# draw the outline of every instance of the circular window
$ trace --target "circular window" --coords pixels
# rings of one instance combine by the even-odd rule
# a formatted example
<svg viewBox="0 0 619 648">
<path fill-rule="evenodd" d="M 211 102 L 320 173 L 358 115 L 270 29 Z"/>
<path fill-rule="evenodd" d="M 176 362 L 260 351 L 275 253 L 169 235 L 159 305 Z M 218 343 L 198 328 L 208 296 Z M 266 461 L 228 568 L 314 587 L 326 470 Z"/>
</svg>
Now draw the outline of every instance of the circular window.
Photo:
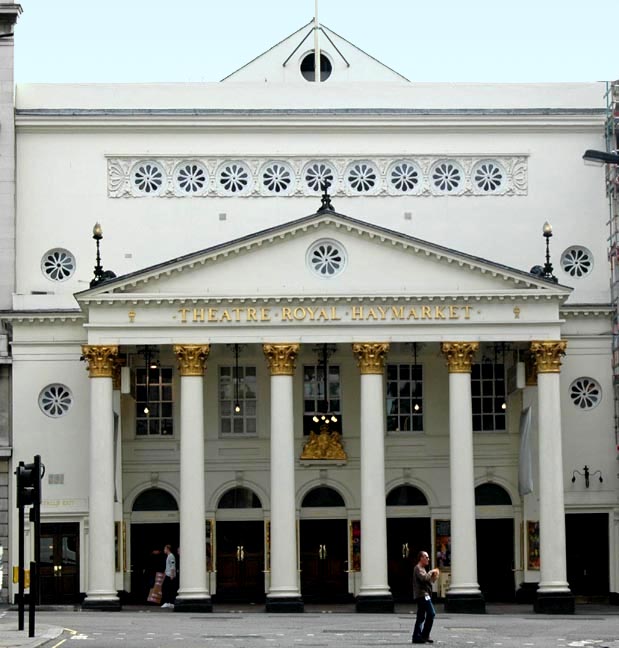
<svg viewBox="0 0 619 648">
<path fill-rule="evenodd" d="M 200 162 L 184 162 L 176 168 L 175 179 L 176 185 L 180 192 L 186 194 L 195 194 L 203 192 L 206 188 L 208 183 L 208 174 L 205 168 Z"/>
<path fill-rule="evenodd" d="M 224 191 L 229 194 L 240 194 L 244 193 L 249 189 L 250 185 L 251 174 L 249 169 L 245 163 L 238 161 L 224 163 L 219 172 L 218 183 Z"/>
<path fill-rule="evenodd" d="M 327 183 L 330 188 L 334 186 L 335 172 L 333 167 L 329 162 L 319 161 L 311 161 L 305 168 L 303 172 L 303 180 L 307 188 L 314 193 L 322 193 L 324 184 Z"/>
<path fill-rule="evenodd" d="M 433 167 L 430 174 L 434 188 L 440 193 L 455 193 L 460 189 L 464 175 L 462 168 L 456 162 L 449 160 L 438 161 Z"/>
<path fill-rule="evenodd" d="M 421 180 L 421 173 L 418 167 L 412 162 L 404 160 L 398 162 L 391 166 L 388 174 L 389 182 L 392 188 L 399 193 L 413 193 L 418 190 Z"/>
<path fill-rule="evenodd" d="M 357 193 L 366 193 L 372 191 L 377 187 L 378 179 L 378 171 L 372 162 L 366 161 L 360 161 L 352 164 L 348 169 L 346 173 L 346 180 L 350 188 Z"/>
<path fill-rule="evenodd" d="M 132 181 L 133 185 L 138 192 L 144 195 L 155 195 L 159 193 L 163 187 L 165 174 L 162 167 L 156 162 L 148 161 L 138 163 L 134 168 L 132 175 Z"/>
<path fill-rule="evenodd" d="M 304 57 L 301 62 L 300 69 L 303 78 L 311 82 L 315 81 L 315 56 L 313 52 Z M 326 81 L 331 76 L 332 70 L 332 65 L 329 59 L 322 53 L 320 55 L 320 81 Z"/>
<path fill-rule="evenodd" d="M 76 264 L 74 256 L 66 249 L 57 248 L 49 251 L 43 256 L 41 263 L 41 268 L 44 275 L 49 279 L 53 281 L 64 281 L 73 275 L 76 268 Z"/>
<path fill-rule="evenodd" d="M 261 174 L 262 183 L 267 192 L 275 194 L 285 194 L 289 193 L 293 186 L 293 182 L 294 174 L 290 166 L 282 162 L 270 162 L 264 168 Z"/>
<path fill-rule="evenodd" d="M 590 410 L 596 407 L 600 403 L 602 393 L 600 385 L 594 379 L 587 377 L 582 377 L 573 381 L 569 389 L 569 395 L 574 405 L 583 410 Z"/>
<path fill-rule="evenodd" d="M 56 383 L 47 386 L 40 392 L 38 400 L 39 407 L 43 413 L 52 418 L 57 418 L 65 415 L 69 410 L 73 403 L 73 398 L 70 390 L 64 385 Z"/>
<path fill-rule="evenodd" d="M 572 246 L 564 251 L 561 257 L 560 263 L 563 270 L 572 277 L 582 277 L 590 273 L 593 263 L 593 258 L 591 252 L 587 249 L 581 246 Z"/>
<path fill-rule="evenodd" d="M 341 273 L 345 266 L 346 260 L 346 253 L 344 248 L 339 242 L 329 239 L 323 239 L 316 242 L 308 249 L 307 256 L 307 261 L 308 265 L 315 274 L 323 278 L 331 278 Z"/>
<path fill-rule="evenodd" d="M 506 176 L 504 169 L 496 162 L 492 160 L 484 160 L 477 163 L 473 169 L 472 175 L 474 183 L 477 189 L 484 193 L 494 193 L 500 191 L 503 187 Z"/>
</svg>

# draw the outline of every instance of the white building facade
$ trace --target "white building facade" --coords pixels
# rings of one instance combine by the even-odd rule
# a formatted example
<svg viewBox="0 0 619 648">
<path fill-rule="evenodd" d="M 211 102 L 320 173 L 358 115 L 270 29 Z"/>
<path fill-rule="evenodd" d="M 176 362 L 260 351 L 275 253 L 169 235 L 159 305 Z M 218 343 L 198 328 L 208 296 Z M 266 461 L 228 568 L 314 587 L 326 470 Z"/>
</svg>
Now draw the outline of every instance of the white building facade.
<svg viewBox="0 0 619 648">
<path fill-rule="evenodd" d="M 410 599 L 410 575 L 418 551 L 426 549 L 443 572 L 436 591 L 451 611 L 484 611 L 486 600 L 530 600 L 539 612 L 573 612 L 575 595 L 617 597 L 619 528 L 604 173 L 580 160 L 585 148 L 604 148 L 603 84 L 463 85 L 410 83 L 325 27 L 319 31 L 323 81 L 313 81 L 314 32 L 308 25 L 220 83 L 193 85 L 81 86 L 17 86 L 16 104 L 16 284 L 11 307 L 1 314 L 12 334 L 13 463 L 40 454 L 46 467 L 42 508 L 42 599 L 51 602 L 82 600 L 89 609 L 116 609 L 125 601 L 146 601 L 151 551 L 169 543 L 181 553 L 177 611 L 210 611 L 219 600 L 262 602 L 269 611 L 300 611 L 308 601 L 356 601 L 358 611 L 391 611 L 395 601 Z M 17 524 L 12 507 L 11 546 L 16 548 Z"/>
</svg>

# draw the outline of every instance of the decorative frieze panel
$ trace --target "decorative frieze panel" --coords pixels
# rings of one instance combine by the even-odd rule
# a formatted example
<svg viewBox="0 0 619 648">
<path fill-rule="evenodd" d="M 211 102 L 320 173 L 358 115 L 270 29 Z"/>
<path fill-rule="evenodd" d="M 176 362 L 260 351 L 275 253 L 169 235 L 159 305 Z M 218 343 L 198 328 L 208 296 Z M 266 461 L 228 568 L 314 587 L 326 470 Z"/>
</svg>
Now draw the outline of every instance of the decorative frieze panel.
<svg viewBox="0 0 619 648">
<path fill-rule="evenodd" d="M 347 157 L 332 157 L 328 159 L 312 159 L 297 157 L 271 159 L 247 156 L 242 159 L 232 159 L 224 157 L 191 157 L 170 156 L 153 158 L 127 157 L 108 157 L 108 196 L 112 198 L 133 197 L 239 197 L 318 196 L 325 181 L 330 185 L 329 194 L 337 196 L 445 196 L 526 195 L 528 187 L 527 157 L 523 156 L 468 156 L 446 157 L 435 156 L 383 157 L 358 159 Z"/>
</svg>

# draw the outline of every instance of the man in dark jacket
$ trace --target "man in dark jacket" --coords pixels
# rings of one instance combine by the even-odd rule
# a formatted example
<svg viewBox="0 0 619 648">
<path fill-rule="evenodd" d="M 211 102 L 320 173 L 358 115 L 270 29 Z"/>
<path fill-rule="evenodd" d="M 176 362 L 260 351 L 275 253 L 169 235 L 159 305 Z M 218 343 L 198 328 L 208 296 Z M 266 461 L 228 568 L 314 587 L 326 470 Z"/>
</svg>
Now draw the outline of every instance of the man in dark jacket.
<svg viewBox="0 0 619 648">
<path fill-rule="evenodd" d="M 431 600 L 432 590 L 432 584 L 438 577 L 439 573 L 438 569 L 425 570 L 429 563 L 429 557 L 428 553 L 424 551 L 420 551 L 418 555 L 418 561 L 414 569 L 413 578 L 413 594 L 417 604 L 417 614 L 413 634 L 412 643 L 433 643 L 430 635 L 435 615 L 435 610 Z"/>
</svg>

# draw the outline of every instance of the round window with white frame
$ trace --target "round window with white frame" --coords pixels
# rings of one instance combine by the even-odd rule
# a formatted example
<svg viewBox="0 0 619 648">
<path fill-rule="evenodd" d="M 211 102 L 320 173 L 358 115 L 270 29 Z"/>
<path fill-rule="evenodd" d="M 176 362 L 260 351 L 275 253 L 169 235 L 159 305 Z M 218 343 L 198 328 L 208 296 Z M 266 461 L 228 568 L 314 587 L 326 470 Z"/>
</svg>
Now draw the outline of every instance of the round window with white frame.
<svg viewBox="0 0 619 648">
<path fill-rule="evenodd" d="M 175 168 L 174 177 L 177 192 L 183 195 L 187 195 L 204 194 L 208 186 L 209 181 L 208 172 L 204 165 L 198 161 L 184 161 Z"/>
<path fill-rule="evenodd" d="M 561 267 L 569 276 L 576 278 L 580 278 L 586 276 L 591 272 L 593 265 L 593 257 L 590 251 L 586 248 L 582 246 L 571 246 L 562 253 L 560 261 Z"/>
<path fill-rule="evenodd" d="M 229 195 L 242 195 L 248 193 L 252 185 L 252 176 L 249 168 L 243 161 L 228 161 L 221 166 L 217 175 L 217 184 L 222 193 Z"/>
<path fill-rule="evenodd" d="M 304 79 L 310 82 L 314 82 L 316 80 L 315 67 L 315 56 L 314 51 L 305 55 L 302 59 L 300 65 L 300 72 Z M 332 64 L 329 58 L 322 52 L 320 54 L 320 81 L 323 82 L 330 78 L 332 72 Z"/>
<path fill-rule="evenodd" d="M 421 187 L 421 182 L 422 174 L 420 169 L 417 164 L 409 160 L 400 160 L 391 165 L 388 172 L 388 180 L 390 188 L 393 193 L 404 194 L 413 194 L 418 193 Z"/>
<path fill-rule="evenodd" d="M 503 167 L 495 160 L 488 159 L 477 162 L 472 169 L 472 177 L 475 188 L 477 192 L 490 194 L 493 193 L 499 193 L 504 187 L 506 180 L 506 173 Z"/>
<path fill-rule="evenodd" d="M 319 194 L 323 192 L 323 188 L 325 183 L 333 190 L 336 174 L 334 167 L 329 161 L 321 160 L 313 160 L 304 167 L 302 174 L 303 181 L 308 191 L 315 194 Z"/>
<path fill-rule="evenodd" d="M 430 173 L 430 178 L 434 192 L 440 194 L 455 194 L 461 191 L 464 182 L 464 172 L 461 166 L 453 160 L 438 160 L 432 167 Z"/>
<path fill-rule="evenodd" d="M 131 175 L 131 182 L 134 189 L 137 194 L 145 196 L 150 196 L 159 195 L 164 188 L 165 174 L 163 167 L 158 162 L 150 160 L 145 160 L 137 163 L 133 168 Z"/>
<path fill-rule="evenodd" d="M 374 163 L 368 160 L 363 160 L 352 163 L 347 169 L 345 175 L 346 184 L 354 194 L 364 194 L 375 193 L 378 187 L 379 177 L 378 171 Z"/>
<path fill-rule="evenodd" d="M 39 395 L 38 402 L 41 411 L 47 416 L 51 418 L 58 418 L 67 414 L 73 403 L 73 397 L 69 388 L 62 384 L 58 383 L 54 383 L 48 385 L 42 389 Z"/>
<path fill-rule="evenodd" d="M 294 188 L 294 172 L 288 163 L 280 161 L 269 161 L 262 169 L 260 176 L 263 189 L 265 193 L 276 195 L 289 195 Z"/>
<path fill-rule="evenodd" d="M 330 279 L 338 275 L 344 270 L 347 260 L 347 255 L 344 246 L 338 241 L 331 239 L 320 239 L 312 244 L 309 248 L 306 255 L 306 261 L 308 266 L 314 274 L 322 278 Z"/>
<path fill-rule="evenodd" d="M 589 377 L 580 377 L 573 381 L 569 388 L 569 395 L 572 402 L 575 406 L 582 410 L 589 410 L 593 409 L 600 403 L 602 395 L 601 387 L 597 381 Z"/>
<path fill-rule="evenodd" d="M 62 248 L 55 248 L 45 253 L 41 261 L 41 269 L 44 275 L 52 281 L 59 282 L 67 280 L 74 274 L 76 267 L 76 263 L 75 258 L 71 252 Z"/>
</svg>

